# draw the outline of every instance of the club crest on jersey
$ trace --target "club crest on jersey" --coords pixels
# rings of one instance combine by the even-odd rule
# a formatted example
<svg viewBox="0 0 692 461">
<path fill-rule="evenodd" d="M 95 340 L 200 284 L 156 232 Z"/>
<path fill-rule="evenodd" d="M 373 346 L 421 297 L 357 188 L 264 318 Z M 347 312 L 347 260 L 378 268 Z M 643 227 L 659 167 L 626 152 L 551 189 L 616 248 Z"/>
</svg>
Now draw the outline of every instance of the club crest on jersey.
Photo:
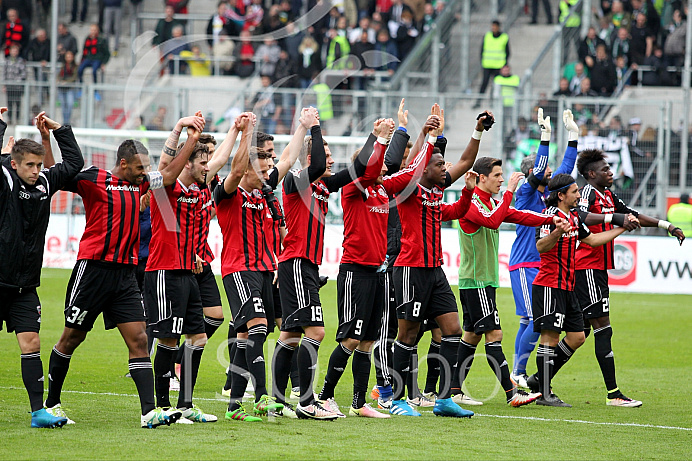
<svg viewBox="0 0 692 461">
<path fill-rule="evenodd" d="M 40 184 L 36 186 L 36 189 L 45 194 L 47 192 L 45 188 L 42 184 Z"/>
<path fill-rule="evenodd" d="M 579 206 L 588 206 L 588 197 L 584 196 L 582 196 L 579 201 Z"/>
<path fill-rule="evenodd" d="M 550 230 L 548 227 L 544 226 L 540 228 L 540 238 L 546 237 L 550 234 Z"/>
</svg>

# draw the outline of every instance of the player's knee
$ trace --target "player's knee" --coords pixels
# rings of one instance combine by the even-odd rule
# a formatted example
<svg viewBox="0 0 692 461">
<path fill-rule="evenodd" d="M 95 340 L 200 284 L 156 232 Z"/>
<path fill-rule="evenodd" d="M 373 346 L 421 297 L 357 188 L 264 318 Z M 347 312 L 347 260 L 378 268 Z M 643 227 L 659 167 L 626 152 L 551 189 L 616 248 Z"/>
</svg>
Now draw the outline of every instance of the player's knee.
<svg viewBox="0 0 692 461">
<path fill-rule="evenodd" d="M 66 328 L 56 346 L 59 351 L 66 354 L 70 354 L 83 342 L 86 337 L 87 332 L 85 332 L 69 328 Z"/>
<path fill-rule="evenodd" d="M 191 344 L 198 347 L 203 347 L 206 345 L 207 341 L 207 335 L 203 333 L 201 334 L 190 335 L 187 337 L 187 341 Z"/>
<path fill-rule="evenodd" d="M 482 338 L 482 336 L 470 331 L 464 331 L 462 337 L 463 341 L 469 344 L 476 345 L 479 343 Z"/>
<path fill-rule="evenodd" d="M 492 330 L 485 333 L 486 341 L 487 342 L 501 342 L 503 337 L 503 335 L 502 330 Z"/>
<path fill-rule="evenodd" d="M 349 338 L 345 338 L 341 343 L 343 346 L 351 351 L 355 350 L 359 345 L 360 341 L 355 339 Z"/>
<path fill-rule="evenodd" d="M 21 354 L 27 354 L 36 352 L 40 350 L 40 338 L 38 333 L 32 332 L 25 332 L 23 333 L 18 333 L 17 336 L 19 346 Z"/>
<path fill-rule="evenodd" d="M 146 330 L 142 329 L 143 330 L 133 335 L 128 344 L 132 352 L 136 353 L 143 354 L 142 356 L 148 356 L 148 340 Z"/>
<path fill-rule="evenodd" d="M 324 339 L 325 334 L 324 327 L 306 327 L 305 330 L 305 336 L 320 342 Z"/>
<path fill-rule="evenodd" d="M 357 347 L 358 350 L 366 352 L 371 352 L 375 343 L 375 341 L 360 341 Z"/>
</svg>

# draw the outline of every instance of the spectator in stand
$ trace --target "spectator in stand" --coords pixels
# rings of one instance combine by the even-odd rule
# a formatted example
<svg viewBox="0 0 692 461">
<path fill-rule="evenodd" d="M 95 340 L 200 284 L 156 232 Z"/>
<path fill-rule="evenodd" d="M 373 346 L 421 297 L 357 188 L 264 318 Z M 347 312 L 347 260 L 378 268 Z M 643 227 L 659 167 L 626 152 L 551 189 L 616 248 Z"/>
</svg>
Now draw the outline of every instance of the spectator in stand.
<svg viewBox="0 0 692 461">
<path fill-rule="evenodd" d="M 661 24 L 661 18 L 659 14 L 651 0 L 631 0 L 632 16 L 635 20 L 642 13 L 646 18 L 646 22 L 654 37 L 657 37 L 659 33 Z"/>
<path fill-rule="evenodd" d="M 323 43 L 328 43 L 327 34 L 330 29 L 336 29 L 338 20 L 342 16 L 337 7 L 330 8 L 330 10 L 328 15 L 323 18 L 318 27 L 318 33 L 316 38 L 322 39 Z"/>
<path fill-rule="evenodd" d="M 368 30 L 363 30 L 359 41 L 351 45 L 351 54 L 359 60 L 360 69 L 367 74 L 371 73 L 372 69 L 368 67 L 364 58 L 365 53 L 371 54 L 370 52 L 375 49 L 375 45 L 371 43 L 368 38 Z M 370 78 L 366 76 L 359 76 L 354 79 L 354 89 L 359 90 L 365 90 L 367 82 Z"/>
<path fill-rule="evenodd" d="M 596 29 L 593 27 L 589 27 L 587 34 L 583 41 L 581 42 L 578 50 L 578 54 L 579 60 L 583 63 L 588 65 L 586 59 L 587 57 L 596 58 L 596 47 L 601 44 L 606 44 L 600 37 L 598 37 Z"/>
<path fill-rule="evenodd" d="M 78 76 L 74 53 L 70 51 L 66 51 L 62 60 L 63 65 L 57 77 L 58 87 L 58 97 L 61 105 L 63 120 L 63 125 L 70 125 L 72 112 L 74 106 L 77 89 L 73 86 L 77 81 Z"/>
<path fill-rule="evenodd" d="M 190 0 L 164 0 L 165 6 L 170 6 L 174 8 L 174 14 L 188 14 L 187 6 Z"/>
<path fill-rule="evenodd" d="M 432 4 L 433 3 L 425 3 L 424 8 L 424 14 L 422 20 L 422 32 L 427 33 L 431 29 L 434 22 L 436 20 L 437 14 Z"/>
<path fill-rule="evenodd" d="M 37 82 L 48 82 L 48 63 L 50 60 L 50 55 L 51 51 L 50 42 L 44 29 L 38 29 L 35 36 L 29 43 L 26 55 L 27 61 L 39 66 L 34 68 L 34 77 Z M 39 90 L 40 105 L 43 106 L 44 102 L 48 95 L 48 84 Z"/>
<path fill-rule="evenodd" d="M 388 31 L 386 28 L 382 28 L 378 34 L 376 43 L 374 49 L 377 53 L 373 54 L 373 69 L 377 71 L 386 71 L 392 76 L 397 69 L 399 61 L 397 57 L 397 51 L 396 44 L 390 39 Z"/>
<path fill-rule="evenodd" d="M 668 65 L 673 66 L 682 66 L 684 63 L 685 48 L 686 40 L 686 22 L 683 18 L 682 13 L 677 9 L 673 16 L 676 25 L 667 37 L 664 46 L 664 53 Z M 676 22 L 679 20 L 679 24 Z"/>
<path fill-rule="evenodd" d="M 291 2 L 290 0 L 281 0 L 279 7 L 279 18 L 282 26 L 286 26 L 290 20 L 291 23 L 294 20 L 295 16 L 293 13 Z"/>
<path fill-rule="evenodd" d="M 36 0 L 36 4 L 37 8 L 36 10 L 37 16 L 35 26 L 38 25 L 39 29 L 40 28 L 46 29 L 50 27 L 51 15 L 51 0 Z"/>
<path fill-rule="evenodd" d="M 173 29 L 177 26 L 183 26 L 182 22 L 173 18 L 175 11 L 172 6 L 166 6 L 164 11 L 165 17 L 158 20 L 155 30 L 156 35 L 153 37 L 152 42 L 153 46 L 157 46 L 169 40 L 173 37 Z"/>
<path fill-rule="evenodd" d="M 342 15 L 337 22 L 337 29 L 332 29 L 328 32 L 329 42 L 325 69 L 342 69 L 347 68 L 348 63 L 344 60 L 340 61 L 341 58 L 347 57 L 350 53 L 350 44 L 346 36 L 347 34 L 346 28 L 347 26 L 347 21 Z"/>
<path fill-rule="evenodd" d="M 591 122 L 593 115 L 598 114 L 600 108 L 600 104 L 585 103 L 583 109 L 584 110 L 580 112 L 584 122 Z M 575 96 L 580 97 L 597 97 L 601 96 L 591 88 L 591 79 L 587 77 L 588 78 L 583 79 L 581 83 L 580 93 Z"/>
<path fill-rule="evenodd" d="M 624 5 L 622 1 L 618 0 L 614 0 L 611 6 L 611 10 L 610 14 L 606 17 L 609 24 L 613 25 L 615 29 L 624 28 L 629 31 L 631 25 L 632 19 L 631 14 L 625 11 Z"/>
<path fill-rule="evenodd" d="M 210 76 L 211 74 L 210 66 L 211 62 L 206 54 L 202 52 L 199 45 L 193 45 L 190 50 L 182 50 L 179 54 L 181 59 L 183 59 L 189 69 L 191 77 L 203 77 Z"/>
<path fill-rule="evenodd" d="M 231 75 L 234 63 L 232 60 L 234 57 L 235 42 L 229 37 L 227 30 L 222 30 L 218 37 L 218 42 L 212 47 L 212 53 L 215 59 L 221 60 L 218 65 L 221 75 Z M 215 65 L 213 69 L 217 69 Z"/>
<path fill-rule="evenodd" d="M 269 8 L 268 13 L 264 15 L 261 26 L 261 34 L 270 34 L 282 28 L 285 25 L 281 22 L 280 13 L 280 8 L 278 4 L 274 4 Z M 257 31 L 254 32 L 257 34 Z"/>
<path fill-rule="evenodd" d="M 608 127 L 603 129 L 599 135 L 606 137 L 619 138 L 625 134 L 620 116 L 614 115 L 610 120 Z"/>
<path fill-rule="evenodd" d="M 121 28 L 122 10 L 122 0 L 102 0 L 104 7 L 104 29 L 106 42 L 110 44 L 110 38 L 111 34 L 115 34 L 115 42 L 112 55 L 117 58 L 119 50 Z"/>
<path fill-rule="evenodd" d="M 9 55 L 5 60 L 3 71 L 3 80 L 4 84 L 3 89 L 7 97 L 7 106 L 9 110 L 6 121 L 8 125 L 12 125 L 12 119 L 16 123 L 20 123 L 21 118 L 20 115 L 22 98 L 24 90 L 23 84 L 20 84 L 27 78 L 26 64 L 25 60 L 20 56 L 20 46 L 15 43 L 9 46 Z"/>
<path fill-rule="evenodd" d="M 419 35 L 419 31 L 414 25 L 412 12 L 408 11 L 404 11 L 401 16 L 401 22 L 397 30 L 396 37 L 397 46 L 400 60 L 404 61 L 414 46 Z"/>
<path fill-rule="evenodd" d="M 685 23 L 683 19 L 682 14 L 680 9 L 675 9 L 672 13 L 671 19 L 665 24 L 664 34 L 664 38 L 663 43 L 665 43 L 667 37 L 671 34 L 677 29 L 684 25 Z"/>
<path fill-rule="evenodd" d="M 82 4 L 81 12 L 79 6 L 80 0 L 72 0 L 71 20 L 70 23 L 73 24 L 77 23 L 77 19 L 79 15 L 79 22 L 83 24 L 86 20 L 86 16 L 88 11 L 88 6 L 89 0 L 81 0 Z"/>
<path fill-rule="evenodd" d="M 251 4 L 245 8 L 245 20 L 243 30 L 247 30 L 253 33 L 255 29 L 261 26 L 264 16 L 265 12 L 262 4 L 262 0 L 251 0 Z"/>
<path fill-rule="evenodd" d="M 500 26 L 500 21 L 494 20 L 491 25 L 491 30 L 485 34 L 481 47 L 481 65 L 483 69 L 483 77 L 479 93 L 484 94 L 490 81 L 500 73 L 500 69 L 508 62 L 510 55 L 509 38 L 507 34 L 502 32 Z M 473 107 L 476 108 L 480 107 L 480 100 L 477 100 Z"/>
<path fill-rule="evenodd" d="M 173 37 L 161 45 L 161 51 L 163 56 L 168 62 L 168 68 L 169 74 L 183 74 L 187 73 L 188 69 L 186 62 L 176 58 L 180 58 L 180 53 L 184 51 L 191 51 L 190 46 L 186 37 L 184 37 L 184 27 L 181 25 L 176 25 L 173 29 L 172 33 Z"/>
<path fill-rule="evenodd" d="M 596 58 L 587 57 L 587 65 L 589 69 L 591 83 L 590 84 L 592 90 L 600 96 L 607 97 L 613 93 L 617 84 L 617 78 L 615 66 L 613 60 L 608 56 L 605 44 L 599 44 L 596 50 Z"/>
<path fill-rule="evenodd" d="M 347 20 L 347 24 L 348 28 L 352 28 L 356 26 L 358 22 L 358 12 L 355 0 L 339 0 L 339 6 L 338 4 L 339 11 Z"/>
<path fill-rule="evenodd" d="M 322 68 L 321 63 L 318 42 L 310 35 L 306 35 L 299 46 L 297 51 L 300 53 L 300 57 L 297 62 L 298 66 L 298 75 L 300 79 L 301 88 L 305 89 L 309 87 L 312 80 L 312 76 Z"/>
<path fill-rule="evenodd" d="M 399 27 L 402 23 L 402 17 L 405 10 L 412 15 L 410 16 L 413 17 L 413 11 L 410 6 L 404 3 L 403 0 L 392 0 L 391 8 L 389 11 L 389 15 L 387 19 L 387 23 L 391 37 L 395 38 Z"/>
<path fill-rule="evenodd" d="M 571 92 L 573 96 L 579 95 L 581 90 L 581 84 L 584 79 L 588 77 L 585 72 L 584 64 L 577 62 L 574 67 L 575 74 L 570 81 L 569 86 Z"/>
<path fill-rule="evenodd" d="M 353 44 L 361 42 L 361 37 L 364 30 L 367 34 L 368 40 L 371 44 L 374 44 L 376 40 L 376 35 L 375 30 L 370 27 L 371 18 L 367 17 L 362 17 L 359 21 L 358 27 L 352 29 L 348 34 L 349 43 Z"/>
<path fill-rule="evenodd" d="M 647 17 L 644 13 L 639 13 L 636 17 L 635 22 L 630 31 L 631 38 L 630 43 L 630 51 L 632 60 L 629 64 L 636 64 L 640 65 L 644 63 L 645 58 L 651 55 L 655 41 L 656 33 L 648 26 Z"/>
<path fill-rule="evenodd" d="M 274 133 L 277 121 L 281 118 L 282 109 L 281 104 L 280 95 L 274 92 L 271 77 L 266 75 L 261 77 L 262 88 L 255 96 L 250 104 L 252 112 L 258 115 L 259 130 L 268 133 Z"/>
<path fill-rule="evenodd" d="M 619 56 L 625 57 L 626 63 L 628 66 L 631 62 L 631 45 L 629 32 L 627 28 L 622 27 L 617 30 L 617 36 L 613 42 L 611 46 L 611 50 L 612 58 L 615 59 Z"/>
<path fill-rule="evenodd" d="M 620 56 L 615 61 L 615 66 L 616 78 L 617 82 L 616 87 L 626 87 L 630 85 L 632 80 L 632 74 L 628 76 L 627 75 L 629 68 L 626 64 L 624 57 Z M 632 64 L 633 70 L 636 70 L 637 66 L 636 64 Z"/>
<path fill-rule="evenodd" d="M 20 53 L 22 56 L 26 53 L 28 44 L 30 39 L 30 24 L 24 22 L 19 15 L 17 10 L 12 8 L 7 10 L 7 21 L 5 25 L 5 29 L 3 45 L 6 59 L 9 55 L 11 45 L 15 44 L 19 47 Z"/>
<path fill-rule="evenodd" d="M 210 19 L 206 28 L 207 40 L 209 47 L 213 49 L 215 45 L 219 42 L 219 36 L 224 29 L 228 35 L 235 35 L 235 23 L 228 18 L 227 14 L 229 6 L 226 1 L 222 0 L 217 4 L 217 11 Z"/>
<path fill-rule="evenodd" d="M 90 31 L 84 43 L 81 61 L 78 70 L 79 81 L 83 83 L 83 73 L 88 66 L 92 68 L 94 82 L 98 82 L 98 71 L 103 70 L 110 57 L 110 53 L 108 48 L 108 44 L 99 34 L 99 28 L 97 24 L 90 25 Z"/>
<path fill-rule="evenodd" d="M 658 86 L 669 85 L 671 84 L 671 80 L 666 69 L 666 64 L 663 56 L 663 52 L 660 47 L 654 45 L 652 54 L 645 59 L 643 65 L 652 67 L 652 70 L 643 72 L 642 79 L 642 84 L 649 86 Z"/>
<path fill-rule="evenodd" d="M 235 74 L 243 78 L 251 76 L 255 69 L 255 61 L 254 63 L 255 51 L 254 46 L 251 40 L 251 34 L 249 30 L 243 30 L 240 34 L 240 43 L 235 46 L 234 51 L 234 59 L 235 57 L 234 70 Z"/>
<path fill-rule="evenodd" d="M 553 94 L 554 97 L 567 96 L 571 96 L 572 92 L 569 87 L 569 80 L 566 79 L 568 78 L 562 77 L 559 82 L 559 89 L 555 92 Z"/>
<path fill-rule="evenodd" d="M 389 20 L 390 14 L 391 9 L 393 5 L 393 0 L 375 0 L 375 10 L 371 16 L 373 16 L 373 20 L 381 20 L 384 24 Z M 376 19 L 374 16 L 374 13 L 381 15 L 381 19 Z"/>
<path fill-rule="evenodd" d="M 64 58 L 65 52 L 70 51 L 76 56 L 78 51 L 78 47 L 76 39 L 70 32 L 66 24 L 64 23 L 59 23 L 58 26 L 57 49 L 58 54 L 60 58 Z"/>
<path fill-rule="evenodd" d="M 296 61 L 301 58 L 299 47 L 305 36 L 305 32 L 298 29 L 292 21 L 289 21 L 286 26 L 287 37 L 283 38 L 280 44 L 282 49 L 286 50 L 291 58 Z"/>
<path fill-rule="evenodd" d="M 259 63 L 261 76 L 273 76 L 275 71 L 276 65 L 280 57 L 281 49 L 274 38 L 266 38 L 262 44 L 257 47 L 255 54 L 255 58 Z"/>
</svg>

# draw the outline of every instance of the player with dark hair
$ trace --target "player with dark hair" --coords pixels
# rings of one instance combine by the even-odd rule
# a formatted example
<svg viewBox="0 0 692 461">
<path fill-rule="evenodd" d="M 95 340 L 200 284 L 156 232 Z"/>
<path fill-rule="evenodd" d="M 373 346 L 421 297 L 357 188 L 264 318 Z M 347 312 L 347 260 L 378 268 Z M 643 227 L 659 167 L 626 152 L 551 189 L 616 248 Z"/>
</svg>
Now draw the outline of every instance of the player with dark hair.
<svg viewBox="0 0 692 461">
<path fill-rule="evenodd" d="M 65 416 L 51 413 L 44 408 L 43 395 L 44 375 L 40 352 L 40 339 L 41 305 L 36 289 L 40 284 L 40 277 L 43 260 L 44 243 L 50 214 L 50 203 L 53 195 L 75 176 L 84 165 L 84 160 L 70 127 L 61 125 L 45 117 L 42 111 L 36 118 L 54 133 L 64 160 L 47 169 L 42 169 L 45 153 L 45 148 L 31 139 L 20 139 L 15 142 L 9 153 L 0 155 L 0 217 L 0 253 L 2 260 L 0 271 L 0 329 L 4 321 L 8 332 L 15 332 L 21 355 L 21 375 L 28 394 L 31 408 L 31 428 L 62 427 L 68 421 Z M 8 109 L 4 107 L 0 109 L 0 145 L 2 145 L 6 124 L 1 115 Z"/>
<path fill-rule="evenodd" d="M 532 307 L 534 314 L 534 330 L 541 333 L 536 359 L 538 372 L 528 379 L 530 388 L 543 394 L 536 402 L 539 406 L 572 407 L 553 394 L 550 383 L 553 377 L 583 343 L 585 339 L 583 317 L 575 292 L 575 281 L 576 251 L 579 242 L 595 247 L 606 244 L 625 231 L 623 226 L 596 234 L 592 234 L 576 209 L 580 194 L 575 180 L 568 174 L 559 174 L 550 179 L 548 186 L 551 192 L 546 201 L 546 213 L 553 214 L 564 219 L 559 224 L 545 225 L 536 230 L 537 249 L 541 255 L 541 265 L 532 287 Z M 560 331 L 566 331 L 565 337 L 560 341 Z"/>
<path fill-rule="evenodd" d="M 300 401 L 295 412 L 299 418 L 314 419 L 334 419 L 339 416 L 315 400 L 312 389 L 318 350 L 324 335 L 324 325 L 319 292 L 320 283 L 318 269 L 322 261 L 325 226 L 329 195 L 365 174 L 367 164 L 376 139 L 376 135 L 371 134 L 351 167 L 333 174 L 331 168 L 334 162 L 326 142 L 322 138 L 320 124 L 311 126 L 311 136 L 306 138 L 299 157 L 303 170 L 289 172 L 283 183 L 283 201 L 288 232 L 284 240 L 284 252 L 280 255 L 278 268 L 283 320 L 282 328 L 272 362 L 274 381 L 273 391 L 276 398 L 283 403 L 292 359 L 298 340 L 304 335 L 298 353 L 298 363 L 300 390 Z"/>
<path fill-rule="evenodd" d="M 230 370 L 231 377 L 230 398 L 226 419 L 249 422 L 262 421 L 259 417 L 250 415 L 242 405 L 242 398 L 247 385 L 247 379 L 244 375 L 247 369 L 253 381 L 256 396 L 253 410 L 256 416 L 283 412 L 284 406 L 268 396 L 266 386 L 266 374 L 263 347 L 268 331 L 268 321 L 274 321 L 274 310 L 272 286 L 276 264 L 275 256 L 268 237 L 264 232 L 267 211 L 271 208 L 262 192 L 264 184 L 273 190 L 288 172 L 297 159 L 308 127 L 318 122 L 316 108 L 302 110 L 300 125 L 275 167 L 270 169 L 268 162 L 270 154 L 258 148 L 250 146 L 254 116 L 241 118 L 236 122 L 243 133 L 238 151 L 232 162 L 230 173 L 214 191 L 219 221 L 223 236 L 222 265 L 222 276 L 233 318 L 233 327 L 237 334 L 236 349 L 232 359 Z"/>
<path fill-rule="evenodd" d="M 587 336 L 593 326 L 594 336 L 595 354 L 602 373 L 608 394 L 606 404 L 610 406 L 629 407 L 640 407 L 643 402 L 628 398 L 619 389 L 616 381 L 614 359 L 611 342 L 612 332 L 609 315 L 610 306 L 609 302 L 608 269 L 614 269 L 614 260 L 613 255 L 614 243 L 611 241 L 601 247 L 593 248 L 587 243 L 577 247 L 576 284 L 576 292 L 585 322 L 585 332 Z M 605 222 L 589 226 L 590 231 L 596 236 L 613 228 L 613 224 L 622 225 L 614 213 L 623 213 L 636 217 L 641 227 L 658 227 L 677 237 L 681 245 L 685 237 L 681 229 L 666 221 L 644 215 L 626 205 L 611 189 L 613 181 L 613 174 L 603 152 L 595 149 L 588 149 L 581 152 L 577 161 L 577 169 L 588 183 L 582 188 L 579 209 L 583 212 L 606 214 Z"/>
<path fill-rule="evenodd" d="M 461 260 L 459 270 L 459 291 L 463 312 L 463 324 L 464 334 L 459 345 L 458 365 L 452 384 L 452 393 L 461 393 L 461 387 L 471 367 L 478 342 L 485 336 L 485 352 L 488 363 L 495 373 L 504 391 L 507 403 L 514 407 L 526 405 L 536 400 L 540 395 L 519 390 L 511 379 L 508 365 L 501 346 L 502 332 L 496 301 L 496 291 L 499 286 L 499 227 L 504 221 L 533 227 L 560 222 L 559 218 L 527 210 L 515 210 L 510 204 L 519 181 L 524 177 L 519 171 L 512 174 L 501 200 L 497 201 L 491 197 L 499 192 L 503 181 L 502 160 L 490 157 L 476 159 L 473 169 L 479 176 L 477 185 L 474 190 L 471 206 L 465 216 L 459 219 L 459 239 Z"/>
<path fill-rule="evenodd" d="M 534 226 L 516 225 L 516 237 L 512 245 L 509 262 L 510 278 L 517 314 L 521 318 L 515 342 L 514 362 L 511 378 L 519 387 L 528 388 L 526 369 L 527 362 L 534 349 L 540 335 L 533 330 L 533 315 L 531 307 L 531 287 L 540 265 L 540 256 L 536 248 Z M 543 108 L 538 108 L 538 122 L 541 132 L 541 139 L 537 153 L 525 157 L 521 163 L 521 171 L 527 179 L 518 189 L 515 195 L 515 206 L 517 210 L 529 210 L 540 213 L 545 207 L 545 198 L 548 193 L 547 185 L 553 173 L 548 165 L 549 147 L 552 131 L 549 117 L 543 118 Z M 577 158 L 578 128 L 569 109 L 563 112 L 563 121 L 568 133 L 568 144 L 562 161 L 555 174 L 571 173 Z"/>
<path fill-rule="evenodd" d="M 184 146 L 190 145 L 191 152 L 182 172 L 172 184 L 160 190 L 153 190 L 151 202 L 152 236 L 149 257 L 146 268 L 144 302 L 152 335 L 159 339 L 154 364 L 156 398 L 160 407 L 170 407 L 169 390 L 171 371 L 181 335 L 186 335 L 177 407 L 182 413 L 182 422 L 213 422 L 217 420 L 216 416 L 204 413 L 200 408 L 193 405 L 192 397 L 202 354 L 207 341 L 200 290 L 193 272 L 196 267 L 196 239 L 201 207 L 199 183 L 204 183 L 209 159 L 207 146 L 198 142 L 201 130 L 188 127 L 188 140 Z M 182 145 L 175 149 L 180 133 L 180 121 L 167 140 L 164 147 L 160 167 L 177 161 L 166 157 L 180 156 Z"/>
<path fill-rule="evenodd" d="M 442 384 L 433 412 L 439 416 L 470 417 L 474 413 L 463 409 L 452 401 L 450 387 L 451 377 L 449 371 L 457 361 L 458 348 L 462 332 L 455 298 L 442 269 L 441 221 L 457 219 L 468 211 L 473 186 L 469 187 L 473 174 L 467 175 L 467 187 L 454 205 L 447 205 L 442 201 L 443 191 L 470 169 L 476 157 L 483 128 L 483 120 L 492 119 L 492 113 L 486 112 L 477 119 L 475 131 L 459 161 L 447 170 L 444 158 L 433 146 L 437 141 L 439 125 L 429 132 L 429 138 L 423 149 L 409 166 L 419 167 L 419 181 L 410 185 L 407 190 L 388 189 L 389 194 L 398 193 L 397 204 L 402 226 L 402 247 L 393 271 L 399 330 L 393 353 L 394 393 L 390 413 L 395 415 L 420 416 L 403 398 L 409 375 L 411 358 L 421 322 L 425 319 L 434 319 L 442 330 L 442 343 L 440 349 L 440 379 Z M 435 103 L 431 113 L 439 119 L 443 119 L 444 113 Z"/>
<path fill-rule="evenodd" d="M 118 148 L 115 168 L 108 170 L 91 167 L 81 172 L 64 188 L 82 196 L 86 212 L 86 227 L 80 243 L 79 252 L 67 289 L 65 304 L 65 328 L 51 355 L 49 371 L 49 392 L 45 405 L 64 415 L 61 405 L 61 390 L 68 371 L 72 354 L 85 338 L 102 312 L 106 329 L 118 328 L 129 350 L 129 370 L 139 392 L 142 413 L 141 426 L 150 428 L 174 422 L 182 416 L 179 411 L 154 408 L 154 382 L 147 343 L 145 315 L 135 273 L 138 260 L 140 230 L 139 223 L 140 196 L 149 188 L 153 191 L 174 183 L 192 152 L 198 131 L 204 124 L 202 117 L 186 117 L 177 122 L 180 127 L 188 126 L 189 139 L 178 158 L 166 168 L 149 173 L 149 159 L 147 149 L 138 141 L 126 140 Z"/>
</svg>

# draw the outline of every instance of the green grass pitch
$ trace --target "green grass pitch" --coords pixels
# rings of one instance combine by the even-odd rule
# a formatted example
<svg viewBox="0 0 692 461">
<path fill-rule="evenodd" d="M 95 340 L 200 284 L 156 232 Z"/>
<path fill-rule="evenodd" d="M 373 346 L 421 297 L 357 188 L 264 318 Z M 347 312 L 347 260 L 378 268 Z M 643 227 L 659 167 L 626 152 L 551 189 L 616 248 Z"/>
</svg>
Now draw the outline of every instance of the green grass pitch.
<svg viewBox="0 0 692 461">
<path fill-rule="evenodd" d="M 134 384 L 127 377 L 127 350 L 116 330 L 105 332 L 100 321 L 74 355 L 63 393 L 63 405 L 77 424 L 54 430 L 31 430 L 27 397 L 21 381 L 19 351 L 14 335 L 0 334 L 0 407 L 1 459 L 229 459 L 478 459 L 689 459 L 692 455 L 692 400 L 689 395 L 692 344 L 688 337 L 692 319 L 692 296 L 613 294 L 611 299 L 618 384 L 625 394 L 644 401 L 643 407 L 636 409 L 606 407 L 603 381 L 593 351 L 593 341 L 591 337 L 554 381 L 555 392 L 575 407 L 570 409 L 530 406 L 516 409 L 508 407 L 500 394 L 487 400 L 472 419 L 437 418 L 427 409 L 421 418 L 394 417 L 389 420 L 370 420 L 352 417 L 332 422 L 285 420 L 250 424 L 223 420 L 226 404 L 217 394 L 224 381 L 224 365 L 217 358 L 217 352 L 225 350 L 226 325 L 222 326 L 205 350 L 195 395 L 196 401 L 204 410 L 220 417 L 219 423 L 189 426 L 177 425 L 150 430 L 139 429 L 139 407 Z M 43 307 L 42 354 L 46 375 L 50 351 L 63 329 L 63 305 L 69 270 L 44 270 L 40 292 Z M 315 387 L 320 389 L 329 355 L 333 349 L 336 323 L 336 286 L 332 281 L 321 291 L 327 332 L 320 351 L 320 368 Z M 502 344 L 510 362 L 517 325 L 511 291 L 503 288 L 497 294 L 505 337 Z M 482 356 L 476 358 L 466 386 L 474 397 L 490 396 L 497 381 Z M 351 364 L 338 387 L 336 398 L 342 408 L 349 408 L 352 396 Z M 427 334 L 421 342 L 421 353 L 427 351 L 429 340 Z M 425 364 L 421 364 L 419 382 L 424 383 Z M 534 355 L 529 362 L 529 371 L 535 370 Z M 277 336 L 276 331 L 267 341 L 272 344 Z"/>
</svg>

